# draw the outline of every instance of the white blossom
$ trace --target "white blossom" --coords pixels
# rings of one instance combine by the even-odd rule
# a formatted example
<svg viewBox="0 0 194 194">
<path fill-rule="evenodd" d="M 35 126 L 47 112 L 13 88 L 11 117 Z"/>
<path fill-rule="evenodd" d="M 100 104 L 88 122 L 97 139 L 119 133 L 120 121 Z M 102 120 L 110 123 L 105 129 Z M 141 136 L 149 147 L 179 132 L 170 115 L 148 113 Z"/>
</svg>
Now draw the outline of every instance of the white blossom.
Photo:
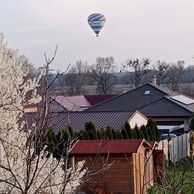
<svg viewBox="0 0 194 194">
<path fill-rule="evenodd" d="M 86 170 L 82 170 L 84 162 L 79 162 L 77 168 L 74 172 L 70 167 L 67 172 L 63 170 L 64 163 L 63 159 L 57 160 L 51 156 L 47 157 L 45 152 L 41 151 L 38 155 L 32 144 L 34 142 L 27 142 L 33 133 L 30 129 L 27 131 L 21 130 L 21 126 L 18 121 L 24 118 L 24 104 L 36 104 L 42 99 L 37 93 L 37 88 L 39 84 L 40 77 L 24 81 L 24 78 L 28 73 L 23 64 L 23 60 L 17 55 L 17 52 L 7 48 L 7 44 L 4 40 L 3 36 L 1 34 L 0 43 L 0 193 L 27 194 L 32 194 L 44 192 L 57 194 L 66 193 L 74 193 L 81 182 Z M 31 91 L 32 94 L 30 99 L 26 100 L 26 94 Z"/>
</svg>

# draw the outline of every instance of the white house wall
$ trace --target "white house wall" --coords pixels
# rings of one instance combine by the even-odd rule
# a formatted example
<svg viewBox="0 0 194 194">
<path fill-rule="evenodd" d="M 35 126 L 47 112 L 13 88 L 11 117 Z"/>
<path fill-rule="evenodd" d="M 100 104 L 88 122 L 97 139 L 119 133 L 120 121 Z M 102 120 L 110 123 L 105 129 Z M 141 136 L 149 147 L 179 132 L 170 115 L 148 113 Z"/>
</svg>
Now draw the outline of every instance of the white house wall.
<svg viewBox="0 0 194 194">
<path fill-rule="evenodd" d="M 134 128 L 136 124 L 139 128 L 140 127 L 143 125 L 146 125 L 148 120 L 147 118 L 138 112 L 135 112 L 128 121 L 132 129 L 133 128 Z"/>
</svg>

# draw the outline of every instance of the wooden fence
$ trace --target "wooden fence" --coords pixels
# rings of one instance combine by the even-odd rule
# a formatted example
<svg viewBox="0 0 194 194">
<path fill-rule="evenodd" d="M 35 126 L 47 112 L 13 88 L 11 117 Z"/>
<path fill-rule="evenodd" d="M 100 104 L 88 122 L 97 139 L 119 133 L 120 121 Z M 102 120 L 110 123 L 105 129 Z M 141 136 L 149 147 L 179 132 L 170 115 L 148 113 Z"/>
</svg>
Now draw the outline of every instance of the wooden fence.
<svg viewBox="0 0 194 194">
<path fill-rule="evenodd" d="M 167 160 L 168 160 L 168 154 L 169 156 L 170 154 L 170 159 L 172 162 L 176 162 L 180 160 L 182 158 L 190 155 L 190 140 L 189 142 L 190 137 L 190 133 L 185 134 L 178 136 L 174 138 L 169 141 L 165 139 L 165 140 L 160 141 L 158 147 L 159 149 L 163 149 Z M 168 153 L 169 151 L 169 154 Z"/>
</svg>

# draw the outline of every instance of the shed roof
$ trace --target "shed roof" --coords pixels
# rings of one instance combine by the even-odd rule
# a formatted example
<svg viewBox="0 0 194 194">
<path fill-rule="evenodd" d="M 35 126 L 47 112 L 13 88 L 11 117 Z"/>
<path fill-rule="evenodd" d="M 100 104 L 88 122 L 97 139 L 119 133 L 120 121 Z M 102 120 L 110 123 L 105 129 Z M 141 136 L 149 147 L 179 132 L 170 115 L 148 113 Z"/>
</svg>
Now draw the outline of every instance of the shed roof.
<svg viewBox="0 0 194 194">
<path fill-rule="evenodd" d="M 138 149 L 141 146 L 139 145 L 144 145 L 145 147 L 149 147 L 151 150 L 151 147 L 149 143 L 144 140 L 137 139 L 135 140 L 78 140 L 73 147 L 71 151 L 71 154 L 75 155 L 79 155 L 84 154 L 82 155 L 93 154 L 126 154 L 137 153 Z"/>
</svg>

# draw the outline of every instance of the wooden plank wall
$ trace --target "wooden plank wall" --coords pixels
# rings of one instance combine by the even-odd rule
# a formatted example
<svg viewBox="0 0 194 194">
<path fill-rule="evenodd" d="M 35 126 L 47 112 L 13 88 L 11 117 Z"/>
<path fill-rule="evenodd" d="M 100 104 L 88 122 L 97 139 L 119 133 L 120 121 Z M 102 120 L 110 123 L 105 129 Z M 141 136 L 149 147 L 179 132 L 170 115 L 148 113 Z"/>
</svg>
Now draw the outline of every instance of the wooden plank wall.
<svg viewBox="0 0 194 194">
<path fill-rule="evenodd" d="M 159 142 L 158 149 L 160 149 L 164 150 L 164 155 L 165 153 L 166 160 L 168 160 L 168 149 L 170 152 L 170 160 L 174 162 L 176 162 L 180 160 L 182 158 L 190 155 L 189 150 L 190 152 L 190 144 L 189 139 L 190 133 L 186 133 L 182 135 L 172 139 L 169 141 L 169 145 L 168 142 L 166 139 Z"/>
<path fill-rule="evenodd" d="M 138 152 L 133 154 L 133 159 L 134 175 L 135 187 L 134 192 L 135 194 L 139 194 L 146 193 L 147 189 L 154 185 L 154 169 L 153 154 L 153 150 L 147 151 L 146 152 L 143 146 L 138 149 Z"/>
<path fill-rule="evenodd" d="M 111 167 L 108 169 L 106 169 L 91 177 L 83 187 L 83 191 L 84 191 L 88 194 L 93 194 L 97 190 L 102 192 L 103 191 L 107 194 L 134 194 L 134 181 L 133 166 L 132 155 L 128 156 L 127 159 L 124 155 L 122 156 L 118 156 L 114 157 L 110 156 L 108 160 L 108 164 L 113 163 Z M 102 157 L 98 159 L 98 160 L 95 164 L 94 169 L 93 167 L 92 171 L 97 171 L 102 168 L 105 158 Z M 84 160 L 86 161 L 85 166 L 89 167 L 90 166 L 92 165 L 92 161 L 94 161 L 94 158 L 78 157 L 75 158 L 76 162 L 81 161 L 79 160 Z"/>
<path fill-rule="evenodd" d="M 103 165 L 107 159 L 104 155 L 97 158 L 84 156 L 80 157 L 75 157 L 75 161 L 76 163 L 81 160 L 85 160 L 85 167 L 89 168 L 92 172 L 101 170 L 100 172 L 91 177 L 83 187 L 83 191 L 84 191 L 88 194 L 93 194 L 99 191 L 103 192 L 107 194 L 140 194 L 145 193 L 148 188 L 154 184 L 154 168 L 153 155 L 152 150 L 146 151 L 144 146 L 140 146 L 137 153 L 134 153 L 127 156 L 123 154 L 121 155 L 111 155 L 108 159 L 108 164 L 112 163 L 111 168 L 102 170 Z M 95 160 L 95 163 L 93 169 L 90 168 Z"/>
</svg>

